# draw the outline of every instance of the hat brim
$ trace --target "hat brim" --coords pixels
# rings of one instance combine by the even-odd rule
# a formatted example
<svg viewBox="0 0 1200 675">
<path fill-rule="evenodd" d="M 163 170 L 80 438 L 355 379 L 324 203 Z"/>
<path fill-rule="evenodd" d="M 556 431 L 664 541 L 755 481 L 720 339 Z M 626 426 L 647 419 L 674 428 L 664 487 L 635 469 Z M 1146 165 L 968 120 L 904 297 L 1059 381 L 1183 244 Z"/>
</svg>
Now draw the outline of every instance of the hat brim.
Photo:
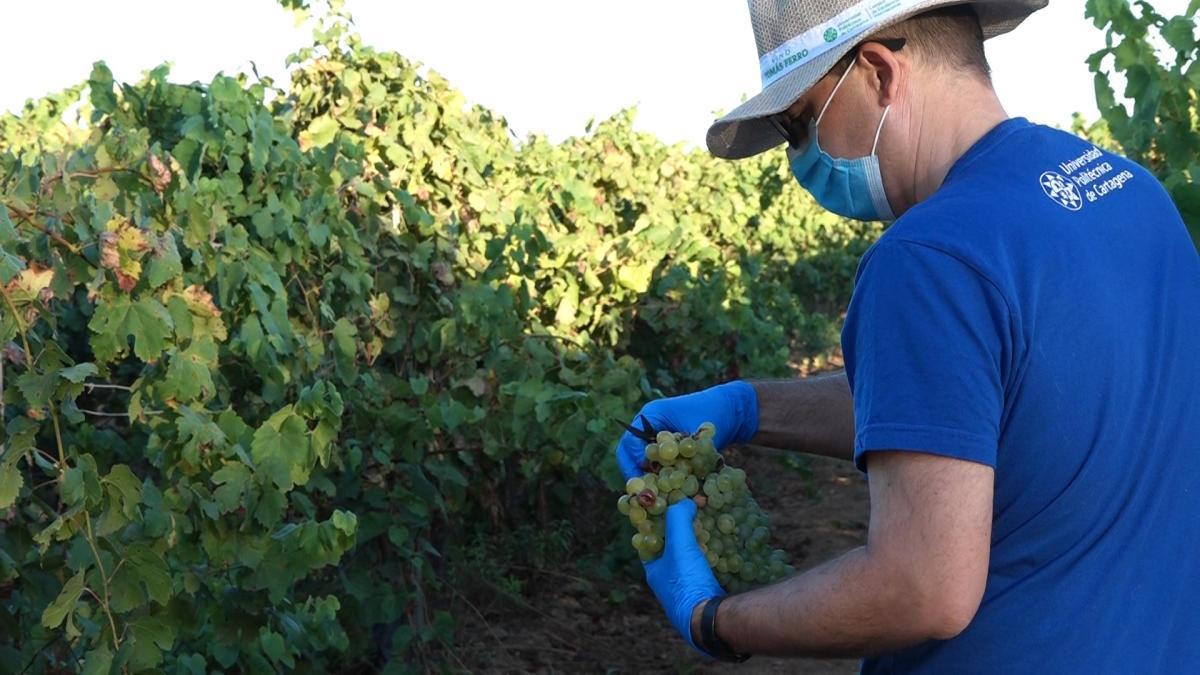
<svg viewBox="0 0 1200 675">
<path fill-rule="evenodd" d="M 813 59 L 792 71 L 712 124 L 706 138 L 708 149 L 715 156 L 728 159 L 739 159 L 754 156 L 784 143 L 784 139 L 770 122 L 768 116 L 784 111 L 816 84 L 847 53 L 869 36 L 918 14 L 940 7 L 957 4 L 972 4 L 978 13 L 985 40 L 1012 30 L 1033 12 L 1046 6 L 1049 0 L 981 0 L 965 3 L 960 0 L 932 0 L 880 24 L 857 40 L 850 41 Z"/>
</svg>

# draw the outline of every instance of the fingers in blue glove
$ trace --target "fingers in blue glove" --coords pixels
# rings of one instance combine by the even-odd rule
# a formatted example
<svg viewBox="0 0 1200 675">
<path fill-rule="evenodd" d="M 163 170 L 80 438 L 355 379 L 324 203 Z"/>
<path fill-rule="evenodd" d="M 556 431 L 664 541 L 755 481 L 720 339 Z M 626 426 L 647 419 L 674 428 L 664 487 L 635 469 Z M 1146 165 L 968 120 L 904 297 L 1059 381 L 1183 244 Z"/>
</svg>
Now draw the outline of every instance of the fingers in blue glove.
<svg viewBox="0 0 1200 675">
<path fill-rule="evenodd" d="M 616 452 L 618 465 L 625 479 L 641 475 L 645 473 L 640 467 L 641 462 L 645 459 L 645 452 L 646 442 L 627 431 L 620 438 Z"/>
<path fill-rule="evenodd" d="M 696 538 L 693 524 L 697 511 L 697 505 L 693 499 L 683 499 L 668 508 L 666 515 L 666 539 L 664 543 L 664 549 L 676 556 L 685 556 L 697 553 L 703 554 Z"/>
<path fill-rule="evenodd" d="M 636 420 L 639 429 L 647 421 L 654 430 L 665 430 L 690 434 L 695 432 L 703 422 L 712 422 L 716 428 L 715 445 L 719 451 L 730 443 L 748 442 L 757 432 L 758 424 L 757 394 L 748 382 L 737 380 L 685 395 L 652 401 L 643 407 Z M 626 479 L 643 473 L 638 466 L 645 457 L 645 441 L 626 430 L 619 441 L 616 453 L 619 466 Z"/>
<path fill-rule="evenodd" d="M 694 609 L 705 600 L 725 594 L 712 572 L 695 536 L 693 524 L 697 508 L 694 500 L 684 499 L 669 507 L 666 514 L 666 528 L 663 554 L 657 559 L 644 564 L 647 580 L 672 624 L 689 645 L 698 650 L 691 633 L 691 620 Z"/>
</svg>

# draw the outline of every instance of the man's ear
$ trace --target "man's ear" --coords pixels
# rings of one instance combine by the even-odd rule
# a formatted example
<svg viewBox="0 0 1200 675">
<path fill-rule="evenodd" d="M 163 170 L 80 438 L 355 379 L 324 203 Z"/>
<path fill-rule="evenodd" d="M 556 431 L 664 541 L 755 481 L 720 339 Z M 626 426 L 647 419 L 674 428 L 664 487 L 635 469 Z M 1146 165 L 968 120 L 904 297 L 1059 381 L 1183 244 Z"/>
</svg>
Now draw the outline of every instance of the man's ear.
<svg viewBox="0 0 1200 675">
<path fill-rule="evenodd" d="M 891 105 L 896 102 L 904 80 L 908 76 L 910 64 L 904 56 L 876 42 L 866 42 L 859 49 L 857 67 L 862 67 L 867 74 L 870 85 L 878 97 L 879 106 Z"/>
</svg>

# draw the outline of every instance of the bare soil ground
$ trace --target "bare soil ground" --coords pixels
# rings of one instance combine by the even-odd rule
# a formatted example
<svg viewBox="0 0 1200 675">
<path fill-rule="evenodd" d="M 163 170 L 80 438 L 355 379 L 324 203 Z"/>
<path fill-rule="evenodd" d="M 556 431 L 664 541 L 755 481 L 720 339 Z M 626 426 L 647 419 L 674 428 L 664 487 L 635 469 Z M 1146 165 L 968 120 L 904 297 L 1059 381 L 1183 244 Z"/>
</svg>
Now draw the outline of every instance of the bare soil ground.
<svg viewBox="0 0 1200 675">
<path fill-rule="evenodd" d="M 495 673 L 687 673 L 703 674 L 736 673 L 858 673 L 857 660 L 774 659 L 758 656 L 741 665 L 715 664 L 699 657 L 676 635 L 649 589 L 634 577 L 607 582 L 590 578 L 579 569 L 538 570 L 534 592 L 526 591 L 527 606 L 501 600 L 484 605 L 473 604 L 455 618 L 465 626 L 455 657 L 464 672 Z M 797 569 L 810 568 L 864 543 L 869 510 L 866 481 L 850 463 L 816 457 L 807 458 L 807 467 L 786 461 L 787 454 L 758 448 L 741 448 L 728 451 L 730 462 L 748 470 L 758 503 L 770 514 L 773 535 L 778 545 L 789 552 Z"/>
</svg>

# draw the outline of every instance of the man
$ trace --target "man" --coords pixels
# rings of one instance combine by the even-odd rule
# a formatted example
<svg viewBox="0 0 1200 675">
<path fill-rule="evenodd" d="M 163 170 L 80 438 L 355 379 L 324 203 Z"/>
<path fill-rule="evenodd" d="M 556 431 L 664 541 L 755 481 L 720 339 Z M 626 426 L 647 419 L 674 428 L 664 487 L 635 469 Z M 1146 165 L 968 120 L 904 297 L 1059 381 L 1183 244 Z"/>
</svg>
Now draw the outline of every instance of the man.
<svg viewBox="0 0 1200 675">
<path fill-rule="evenodd" d="M 1015 27 L 1046 0 L 951 3 L 929 1 L 749 0 L 764 80 L 764 91 L 713 125 L 708 138 L 710 151 L 726 159 L 750 156 L 784 143 L 795 178 L 826 208 L 852 218 L 894 221 L 861 260 L 843 332 L 844 374 L 786 382 L 732 382 L 690 395 L 651 402 L 642 411 L 655 427 L 690 432 L 707 419 L 718 426 L 717 443 L 746 442 L 852 459 L 869 480 L 871 509 L 867 546 L 766 588 L 728 597 L 713 578 L 691 530 L 695 504 L 687 499 L 668 509 L 665 553 L 645 566 L 648 581 L 683 639 L 711 656 L 736 661 L 753 654 L 864 657 L 863 672 L 1115 672 L 1190 672 L 1200 668 L 1200 477 L 1200 261 L 1175 206 L 1150 174 L 1122 157 L 1103 152 L 1073 135 L 1007 116 L 991 86 L 982 40 Z M 618 461 L 627 475 L 635 474 L 644 444 L 628 433 L 617 446 Z"/>
</svg>

